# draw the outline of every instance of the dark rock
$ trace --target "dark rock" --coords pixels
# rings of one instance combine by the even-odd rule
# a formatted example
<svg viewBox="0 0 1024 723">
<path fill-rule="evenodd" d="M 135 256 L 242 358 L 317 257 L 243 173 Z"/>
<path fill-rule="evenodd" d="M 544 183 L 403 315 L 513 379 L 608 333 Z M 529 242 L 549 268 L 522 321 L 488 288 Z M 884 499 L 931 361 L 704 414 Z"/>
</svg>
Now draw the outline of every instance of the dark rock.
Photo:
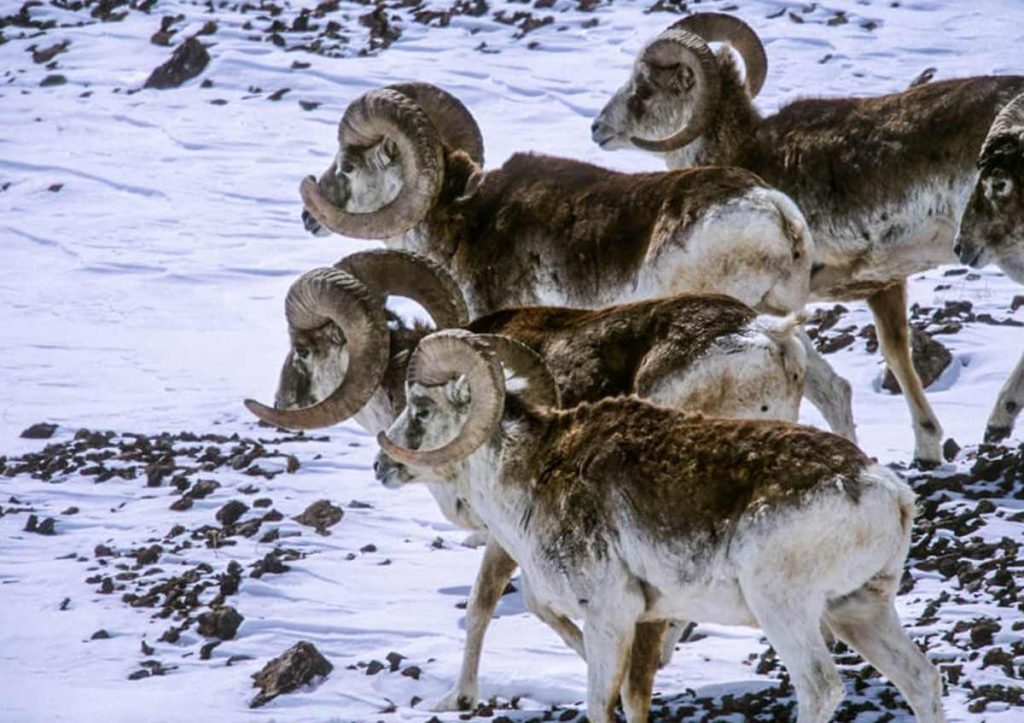
<svg viewBox="0 0 1024 723">
<path fill-rule="evenodd" d="M 193 506 L 194 502 L 191 497 L 184 496 L 177 499 L 171 504 L 169 508 L 174 511 L 183 511 L 187 510 Z"/>
<path fill-rule="evenodd" d="M 220 487 L 220 483 L 214 480 L 198 480 L 185 495 L 193 499 L 203 499 L 211 494 Z"/>
<path fill-rule="evenodd" d="M 206 67 L 210 60 L 210 56 L 203 44 L 193 37 L 186 40 L 174 50 L 172 56 L 167 62 L 155 69 L 145 83 L 145 88 L 166 89 L 177 88 L 187 81 L 199 75 Z"/>
<path fill-rule="evenodd" d="M 152 646 L 148 645 L 144 639 L 141 643 L 141 650 L 142 654 L 146 656 L 150 656 L 154 654 L 155 650 Z"/>
<path fill-rule="evenodd" d="M 57 429 L 59 425 L 47 423 L 38 423 L 29 427 L 20 433 L 20 437 L 26 439 L 47 439 L 51 438 Z"/>
<path fill-rule="evenodd" d="M 401 675 L 406 677 L 410 677 L 415 680 L 419 680 L 421 674 L 421 670 L 418 666 L 412 665 L 414 666 L 409 666 L 402 670 Z"/>
<path fill-rule="evenodd" d="M 329 500 L 323 499 L 313 503 L 301 514 L 293 519 L 303 525 L 313 527 L 320 534 L 328 534 L 326 529 L 340 522 L 344 514 L 341 508 L 332 504 Z"/>
<path fill-rule="evenodd" d="M 208 637 L 216 637 L 222 640 L 229 640 L 234 638 L 240 624 L 244 621 L 244 617 L 234 608 L 230 606 L 224 606 L 214 610 L 200 614 L 198 618 L 198 632 L 202 635 Z"/>
<path fill-rule="evenodd" d="M 333 670 L 333 666 L 316 648 L 312 643 L 301 641 L 277 658 L 271 661 L 259 672 L 253 675 L 254 686 L 262 690 L 250 701 L 250 707 L 254 708 L 262 706 L 279 695 L 290 692 L 309 683 L 317 677 L 326 677 Z"/>
<path fill-rule="evenodd" d="M 99 640 L 108 639 L 112 636 L 104 629 L 100 629 L 93 633 L 90 640 Z"/>
<path fill-rule="evenodd" d="M 925 332 L 915 329 L 911 329 L 913 362 L 924 387 L 929 387 L 942 373 L 952 361 L 952 355 L 944 345 L 934 339 Z M 884 389 L 893 393 L 901 393 L 899 385 L 892 373 L 887 369 L 882 385 Z"/>
<path fill-rule="evenodd" d="M 389 664 L 391 673 L 397 671 L 400 667 L 401 662 L 406 659 L 406 657 L 394 651 L 387 653 L 386 659 Z"/>
<path fill-rule="evenodd" d="M 56 533 L 55 526 L 56 522 L 54 518 L 50 517 L 47 517 L 40 523 L 35 531 L 39 534 L 44 535 L 55 535 Z"/>
<path fill-rule="evenodd" d="M 149 677 L 151 675 L 150 671 L 143 669 L 135 671 L 128 676 L 128 679 L 133 681 L 138 680 Z"/>
<path fill-rule="evenodd" d="M 201 646 L 199 658 L 201 660 L 209 660 L 214 649 L 221 644 L 222 641 L 218 640 L 216 641 L 209 642 Z"/>
<path fill-rule="evenodd" d="M 272 498 L 259 498 L 253 501 L 253 507 L 258 508 L 265 508 L 270 507 L 273 503 Z"/>
<path fill-rule="evenodd" d="M 66 84 L 67 80 L 66 77 L 60 74 L 49 74 L 40 83 L 40 87 L 49 87 L 62 85 Z"/>
<path fill-rule="evenodd" d="M 39 64 L 45 64 L 50 62 L 59 54 L 66 51 L 71 42 L 66 40 L 43 49 L 37 49 L 34 45 L 31 49 L 33 62 Z"/>
<path fill-rule="evenodd" d="M 228 527 L 235 524 L 242 515 L 250 509 L 247 505 L 237 500 L 232 500 L 221 507 L 216 514 L 216 518 L 223 526 Z"/>
<path fill-rule="evenodd" d="M 159 556 L 164 551 L 160 545 L 154 544 L 147 547 L 140 548 L 133 553 L 137 563 L 141 566 L 154 564 L 159 560 Z"/>
<path fill-rule="evenodd" d="M 943 453 L 944 459 L 948 462 L 955 460 L 961 449 L 960 445 L 952 438 L 947 438 L 943 445 Z"/>
</svg>

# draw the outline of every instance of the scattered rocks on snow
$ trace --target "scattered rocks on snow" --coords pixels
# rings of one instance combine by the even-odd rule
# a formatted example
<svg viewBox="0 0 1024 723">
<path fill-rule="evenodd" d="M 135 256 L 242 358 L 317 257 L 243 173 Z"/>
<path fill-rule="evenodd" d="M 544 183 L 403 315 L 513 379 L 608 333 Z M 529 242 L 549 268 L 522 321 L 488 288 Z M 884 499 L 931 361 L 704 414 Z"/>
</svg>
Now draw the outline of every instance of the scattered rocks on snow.
<svg viewBox="0 0 1024 723">
<path fill-rule="evenodd" d="M 253 675 L 254 686 L 261 689 L 250 703 L 250 707 L 255 708 L 264 705 L 278 696 L 292 691 L 311 682 L 318 677 L 325 677 L 331 673 L 333 666 L 317 649 L 312 643 L 301 641 L 280 656 L 271 661 L 259 672 Z"/>
<path fill-rule="evenodd" d="M 204 45 L 197 38 L 193 37 L 187 39 L 175 49 L 170 59 L 162 65 L 155 69 L 144 84 L 144 88 L 165 89 L 176 88 L 200 74 L 206 67 L 210 60 L 210 56 Z"/>
</svg>

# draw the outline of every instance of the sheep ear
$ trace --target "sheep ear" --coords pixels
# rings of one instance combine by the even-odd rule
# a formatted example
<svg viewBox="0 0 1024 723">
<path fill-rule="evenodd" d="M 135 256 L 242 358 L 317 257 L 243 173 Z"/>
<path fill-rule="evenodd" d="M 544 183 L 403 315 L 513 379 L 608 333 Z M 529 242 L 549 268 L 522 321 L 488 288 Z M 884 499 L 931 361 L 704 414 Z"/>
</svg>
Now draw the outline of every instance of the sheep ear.
<svg viewBox="0 0 1024 723">
<path fill-rule="evenodd" d="M 471 400 L 469 382 L 467 377 L 464 375 L 447 382 L 446 395 L 452 403 L 458 406 L 464 406 L 469 404 Z"/>
<path fill-rule="evenodd" d="M 469 200 L 479 189 L 484 179 L 484 170 L 478 169 L 472 173 L 468 179 L 461 195 L 456 200 L 456 202 L 463 202 Z"/>
<path fill-rule="evenodd" d="M 385 138 L 372 149 L 374 164 L 381 168 L 388 165 L 393 161 L 397 159 L 398 153 L 397 145 L 389 138 Z"/>
<path fill-rule="evenodd" d="M 662 66 L 647 63 L 648 75 L 652 84 L 661 89 L 681 93 L 690 91 L 695 84 L 695 73 L 689 66 L 679 63 Z"/>
</svg>

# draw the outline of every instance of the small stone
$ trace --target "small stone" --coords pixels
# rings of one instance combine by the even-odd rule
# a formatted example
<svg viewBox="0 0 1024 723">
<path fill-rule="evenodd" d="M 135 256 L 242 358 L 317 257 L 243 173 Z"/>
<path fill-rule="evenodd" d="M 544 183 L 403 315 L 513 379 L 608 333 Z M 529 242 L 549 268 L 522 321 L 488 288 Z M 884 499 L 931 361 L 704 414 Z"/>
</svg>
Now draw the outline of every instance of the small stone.
<svg viewBox="0 0 1024 723">
<path fill-rule="evenodd" d="M 373 660 L 367 665 L 366 672 L 366 676 L 375 675 L 385 669 L 386 667 L 384 664 L 377 660 Z"/>
<path fill-rule="evenodd" d="M 150 656 L 154 654 L 155 650 L 152 646 L 148 645 L 144 639 L 141 643 L 141 650 L 142 654 L 146 656 Z"/>
<path fill-rule="evenodd" d="M 333 666 L 317 649 L 312 643 L 301 641 L 277 658 L 271 661 L 260 671 L 252 676 L 254 680 L 254 687 L 262 689 L 250 702 L 250 708 L 260 707 L 280 695 L 294 690 L 309 683 L 318 677 L 326 677 L 333 670 Z"/>
<path fill-rule="evenodd" d="M 912 360 L 925 389 L 935 382 L 952 361 L 952 355 L 946 347 L 925 332 L 912 328 Z M 882 385 L 884 389 L 893 393 L 900 393 L 900 388 L 891 371 L 887 369 Z"/>
<path fill-rule="evenodd" d="M 951 462 L 955 460 L 961 449 L 960 445 L 952 438 L 945 439 L 943 446 L 943 454 L 944 458 L 947 462 Z"/>
<path fill-rule="evenodd" d="M 99 640 L 108 639 L 112 636 L 104 629 L 100 629 L 93 633 L 90 639 L 93 640 Z"/>
<path fill-rule="evenodd" d="M 234 638 L 238 628 L 245 618 L 230 606 L 224 606 L 214 610 L 200 614 L 198 618 L 198 632 L 202 635 L 208 637 L 216 637 L 222 640 L 229 640 Z"/>
<path fill-rule="evenodd" d="M 133 681 L 138 680 L 149 677 L 151 675 L 150 671 L 144 669 L 140 669 L 132 673 L 128 677 L 128 679 Z"/>
<path fill-rule="evenodd" d="M 192 507 L 194 503 L 191 497 L 184 496 L 177 499 L 170 505 L 169 509 L 176 511 L 185 511 Z"/>
<path fill-rule="evenodd" d="M 170 59 L 162 65 L 155 69 L 145 83 L 145 88 L 166 89 L 177 88 L 187 81 L 199 75 L 206 67 L 210 60 L 210 56 L 203 44 L 194 37 L 190 37 L 175 49 Z"/>
<path fill-rule="evenodd" d="M 199 656 L 200 660 L 209 660 L 214 649 L 221 644 L 222 641 L 218 640 L 216 641 L 208 642 L 201 647 Z"/>
<path fill-rule="evenodd" d="M 331 527 L 341 521 L 344 513 L 340 507 L 333 505 L 329 500 L 323 499 L 313 503 L 301 514 L 293 519 L 303 525 L 313 527 L 320 534 L 328 534 L 327 528 Z"/>
<path fill-rule="evenodd" d="M 393 651 L 387 654 L 386 659 L 389 664 L 391 673 L 397 671 L 400 667 L 401 661 L 406 659 L 407 657 Z"/>
<path fill-rule="evenodd" d="M 21 432 L 20 437 L 26 439 L 47 439 L 51 438 L 57 429 L 59 425 L 47 423 L 38 423 L 29 427 Z"/>
<path fill-rule="evenodd" d="M 50 87 L 64 85 L 67 81 L 66 77 L 60 74 L 49 74 L 40 83 L 40 87 Z"/>
<path fill-rule="evenodd" d="M 414 666 L 409 666 L 401 671 L 401 675 L 406 677 L 410 677 L 415 680 L 419 680 L 421 674 L 421 670 L 418 666 L 412 665 Z"/>
<path fill-rule="evenodd" d="M 237 500 L 232 500 L 221 507 L 216 514 L 216 518 L 225 528 L 235 524 L 241 516 L 250 509 L 247 505 Z"/>
<path fill-rule="evenodd" d="M 367 544 L 360 548 L 360 553 L 372 553 L 377 551 L 377 547 L 373 544 Z"/>
</svg>

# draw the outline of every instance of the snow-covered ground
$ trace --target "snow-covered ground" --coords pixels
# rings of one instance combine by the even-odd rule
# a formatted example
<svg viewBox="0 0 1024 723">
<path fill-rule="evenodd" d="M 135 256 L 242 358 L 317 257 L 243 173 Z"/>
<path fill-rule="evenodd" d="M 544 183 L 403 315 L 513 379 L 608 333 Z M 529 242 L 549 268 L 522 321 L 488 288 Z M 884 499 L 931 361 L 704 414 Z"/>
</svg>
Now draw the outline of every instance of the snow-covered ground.
<svg viewBox="0 0 1024 723">
<path fill-rule="evenodd" d="M 20 6 L 10 0 L 0 7 L 0 211 L 0 456 L 39 451 L 47 443 L 18 438 L 23 428 L 43 420 L 61 425 L 52 442 L 68 442 L 80 427 L 152 434 L 167 430 L 271 438 L 240 407 L 244 396 L 270 399 L 287 340 L 281 310 L 285 290 L 296 275 L 368 244 L 306 235 L 299 220 L 298 181 L 324 167 L 333 152 L 336 122 L 347 103 L 366 89 L 402 80 L 433 81 L 461 97 L 482 125 L 490 167 L 524 148 L 567 155 L 626 170 L 659 170 L 657 161 L 640 153 L 603 153 L 588 140 L 592 117 L 625 78 L 637 48 L 674 18 L 665 12 L 645 12 L 653 2 L 492 2 L 485 13 L 417 23 L 414 14 L 455 5 L 441 0 L 386 11 L 402 34 L 389 48 L 366 55 L 368 3 L 338 2 L 313 24 L 339 23 L 336 58 L 294 49 L 318 36 L 318 31 L 268 32 L 301 19 L 303 2 L 207 5 L 176 0 L 148 3 L 28 3 L 22 17 L 56 24 L 42 31 L 15 18 Z M 223 486 L 185 512 L 169 511 L 169 488 L 116 477 L 99 485 L 79 472 L 42 482 L 25 474 L 0 479 L 0 504 L 57 519 L 55 537 L 23 532 L 28 512 L 0 516 L 0 720 L 426 720 L 425 704 L 455 680 L 461 648 L 464 601 L 479 557 L 441 517 L 424 490 L 379 490 L 368 468 L 375 450 L 371 437 L 345 424 L 323 441 L 268 444 L 298 457 L 300 469 L 267 480 L 223 467 L 205 475 Z M 695 10 L 732 10 L 754 25 L 766 44 L 771 66 L 759 104 L 765 111 L 800 95 L 869 94 L 901 89 L 929 65 L 939 77 L 1024 72 L 1024 6 L 1018 0 L 800 1 L 690 2 Z M 266 543 L 239 536 L 235 547 L 167 549 L 156 564 L 167 574 L 206 562 L 219 574 L 233 558 L 247 567 L 279 544 L 308 554 L 284 574 L 244 580 L 232 603 L 245 617 L 236 637 L 199 660 L 200 635 L 189 629 L 177 643 L 156 642 L 172 621 L 151 618 L 154 609 L 130 607 L 85 578 L 115 574 L 93 557 L 98 543 L 125 553 L 161 540 L 173 525 L 215 525 L 214 512 L 229 500 L 265 497 L 286 516 L 276 527 L 303 535 Z M 523 721 L 553 704 L 572 705 L 585 695 L 584 665 L 525 610 L 519 592 L 504 596 L 487 642 L 481 679 L 484 696 L 522 697 Z M 948 434 L 964 446 L 978 443 L 998 388 L 1024 348 L 1024 328 L 970 323 L 959 334 L 943 337 L 955 360 L 928 394 Z M 757 631 L 704 627 L 658 678 L 658 691 L 717 696 L 762 690 L 773 683 L 749 661 L 764 650 Z M 881 360 L 860 340 L 829 358 L 852 383 L 861 446 L 885 462 L 907 461 L 913 446 L 904 400 L 880 390 Z M 249 711 L 250 673 L 300 639 L 312 640 L 336 668 L 322 684 Z M 1021 290 L 996 271 L 946 277 L 942 268 L 911 281 L 912 299 L 926 306 L 968 299 L 976 312 L 1011 319 L 1010 300 Z M 149 42 L 165 16 L 177 16 L 173 45 L 215 20 L 217 31 L 204 36 L 213 60 L 199 77 L 174 91 L 138 90 L 172 49 Z M 324 537 L 288 519 L 321 497 L 345 506 L 345 518 Z M 944 589 L 956 598 L 957 583 L 922 573 L 920 585 L 900 602 L 909 623 Z M 1009 520 L 1024 504 L 1007 493 L 980 535 L 1021 537 L 1022 525 Z M 419 679 L 386 670 L 372 675 L 346 666 L 383 658 L 394 650 L 422 669 Z M 1021 648 L 1020 611 L 1010 607 L 994 644 Z M 143 636 L 168 674 L 128 681 L 139 666 Z M 997 614 L 984 595 L 949 612 L 966 620 Z M 950 683 L 949 710 L 953 720 L 971 720 L 962 683 Z M 498 11 L 554 20 L 523 35 L 524 18 L 510 25 L 494 19 Z M 53 68 L 33 61 L 33 52 L 70 41 Z M 994 704 L 980 718 L 1012 721 L 1024 713 Z M 871 320 L 863 305 L 853 305 L 843 324 L 862 326 Z M 976 680 L 1014 683 L 991 664 Z M 227 667 L 230 655 L 253 656 Z M 88 640 L 101 627 L 110 639 Z"/>
</svg>

